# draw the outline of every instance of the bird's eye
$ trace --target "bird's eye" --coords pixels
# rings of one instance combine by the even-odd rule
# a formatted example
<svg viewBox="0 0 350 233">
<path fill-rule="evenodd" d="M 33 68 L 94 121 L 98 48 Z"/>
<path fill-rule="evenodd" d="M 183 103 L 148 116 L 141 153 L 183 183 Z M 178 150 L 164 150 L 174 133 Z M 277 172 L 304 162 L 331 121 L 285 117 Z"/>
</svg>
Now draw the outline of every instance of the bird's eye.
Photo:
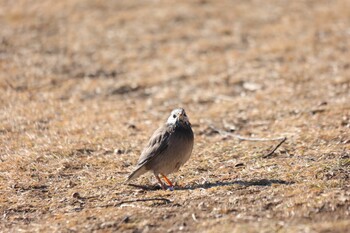
<svg viewBox="0 0 350 233">
<path fill-rule="evenodd" d="M 176 118 L 176 115 L 174 113 L 173 118 Z"/>
<path fill-rule="evenodd" d="M 184 113 L 184 116 L 187 117 L 186 113 Z"/>
</svg>

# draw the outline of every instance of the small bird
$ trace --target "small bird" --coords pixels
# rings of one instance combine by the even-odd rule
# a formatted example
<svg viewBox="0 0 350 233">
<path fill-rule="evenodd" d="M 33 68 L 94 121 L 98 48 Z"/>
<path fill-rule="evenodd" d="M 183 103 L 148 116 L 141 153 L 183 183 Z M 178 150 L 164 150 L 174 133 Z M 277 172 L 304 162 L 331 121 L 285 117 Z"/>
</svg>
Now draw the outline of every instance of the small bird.
<svg viewBox="0 0 350 233">
<path fill-rule="evenodd" d="M 170 190 L 173 190 L 173 183 L 165 176 L 171 173 L 178 171 L 181 166 L 188 161 L 192 153 L 194 141 L 194 135 L 188 118 L 184 109 L 183 108 L 179 108 L 172 111 L 166 123 L 155 131 L 141 154 L 135 169 L 128 177 L 126 181 L 127 182 L 137 178 L 145 173 L 149 171 L 153 172 L 159 183 L 165 191 L 166 187 L 158 176 L 161 175 L 169 186 Z"/>
</svg>

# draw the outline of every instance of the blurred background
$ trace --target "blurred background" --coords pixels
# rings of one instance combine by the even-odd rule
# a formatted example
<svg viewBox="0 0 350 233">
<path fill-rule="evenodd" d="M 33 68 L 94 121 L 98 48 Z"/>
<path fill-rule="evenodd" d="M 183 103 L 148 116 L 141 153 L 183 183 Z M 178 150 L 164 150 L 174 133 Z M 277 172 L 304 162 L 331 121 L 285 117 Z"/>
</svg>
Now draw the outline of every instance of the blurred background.
<svg viewBox="0 0 350 233">
<path fill-rule="evenodd" d="M 114 187 L 131 169 L 150 134 L 166 120 L 171 108 L 185 107 L 197 138 L 193 158 L 181 173 L 184 186 L 215 184 L 221 180 L 282 179 L 276 183 L 295 182 L 291 192 L 299 190 L 288 206 L 282 196 L 288 193 L 283 186 L 273 194 L 268 190 L 261 190 L 252 183 L 239 197 L 249 198 L 232 204 L 225 191 L 232 191 L 228 182 L 224 190 L 211 191 L 223 201 L 208 198 L 208 212 L 195 212 L 195 216 L 202 216 L 203 226 L 192 220 L 192 212 L 188 212 L 188 217 L 181 217 L 175 207 L 169 207 L 174 215 L 164 219 L 164 210 L 150 207 L 156 216 L 163 219 L 156 229 L 207 229 L 218 230 L 216 214 L 221 214 L 224 224 L 244 224 L 254 222 L 257 229 L 266 224 L 271 231 L 288 226 L 290 230 L 303 229 L 299 222 L 303 215 L 319 208 L 323 215 L 310 215 L 305 224 L 313 230 L 315 221 L 325 221 L 322 229 L 332 229 L 337 226 L 341 232 L 349 226 L 349 206 L 350 48 L 350 2 L 346 0 L 322 1 L 249 0 L 213 1 L 207 0 L 185 1 L 120 1 L 76 0 L 44 1 L 24 0 L 20 1 L 0 0 L 0 171 L 2 226 L 6 230 L 33 229 L 59 229 L 82 230 L 81 213 L 91 217 L 88 204 L 77 214 L 69 199 L 75 191 L 87 196 L 100 195 L 105 202 L 113 202 L 134 194 L 134 190 L 123 186 L 123 190 Z M 289 139 L 278 154 L 285 159 L 262 160 L 259 156 L 267 151 L 271 144 L 258 144 L 236 141 L 232 134 L 267 138 L 285 136 Z M 113 219 L 124 218 L 123 211 L 114 209 L 104 212 L 92 222 L 93 228 Z M 279 208 L 263 208 L 270 200 L 249 206 L 258 196 L 276 195 Z M 146 223 L 134 220 L 126 224 L 131 229 L 152 229 L 152 221 Z M 191 190 L 184 190 L 176 195 L 177 202 L 184 205 Z M 195 210 L 200 203 L 201 193 L 192 194 L 200 199 L 192 201 Z M 66 218 L 72 215 L 76 223 L 67 223 Z M 134 209 L 143 218 L 149 213 Z M 291 225 L 277 225 L 278 221 L 286 223 L 293 220 Z M 304 195 L 305 189 L 311 193 L 307 199 Z M 113 229 L 121 229 L 119 222 Z M 321 192 L 325 195 L 316 201 Z"/>
</svg>

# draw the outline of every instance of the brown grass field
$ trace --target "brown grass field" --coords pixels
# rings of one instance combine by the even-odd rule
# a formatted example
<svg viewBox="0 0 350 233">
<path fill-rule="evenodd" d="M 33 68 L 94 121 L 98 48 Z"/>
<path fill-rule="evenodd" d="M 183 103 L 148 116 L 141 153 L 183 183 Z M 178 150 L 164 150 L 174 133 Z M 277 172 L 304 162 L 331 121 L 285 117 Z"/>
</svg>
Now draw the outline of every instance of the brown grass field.
<svg viewBox="0 0 350 233">
<path fill-rule="evenodd" d="M 0 0 L 0 232 L 271 232 L 350 232 L 350 0 L 325 0 L 291 1 L 278 0 L 186 1 L 170 1 L 26 0 Z M 143 189 L 123 184 L 126 176 L 132 171 L 141 151 L 154 130 L 165 122 L 171 110 L 180 106 L 186 109 L 195 133 L 195 145 L 192 157 L 178 172 L 168 176 L 178 184 L 175 191 L 162 191 L 150 173 L 133 182 L 148 189 Z M 236 135 L 252 138 L 288 138 L 271 156 L 265 156 L 279 141 L 241 141 Z"/>
</svg>

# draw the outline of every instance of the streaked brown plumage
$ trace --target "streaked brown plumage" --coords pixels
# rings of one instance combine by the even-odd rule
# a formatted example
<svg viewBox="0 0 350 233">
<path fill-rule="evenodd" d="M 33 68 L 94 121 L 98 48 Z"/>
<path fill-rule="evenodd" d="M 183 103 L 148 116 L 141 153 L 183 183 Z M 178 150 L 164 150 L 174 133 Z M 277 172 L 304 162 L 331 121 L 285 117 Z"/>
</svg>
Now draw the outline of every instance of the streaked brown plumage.
<svg viewBox="0 0 350 233">
<path fill-rule="evenodd" d="M 137 178 L 141 175 L 149 171 L 153 171 L 153 173 L 164 190 L 165 188 L 159 177 L 160 174 L 169 185 L 172 190 L 173 186 L 166 175 L 178 171 L 183 164 L 188 161 L 192 152 L 194 141 L 194 137 L 191 125 L 184 109 L 180 108 L 172 111 L 165 125 L 164 125 L 156 130 L 151 137 L 147 145 L 142 152 L 135 169 L 127 178 L 127 182 Z"/>
</svg>

